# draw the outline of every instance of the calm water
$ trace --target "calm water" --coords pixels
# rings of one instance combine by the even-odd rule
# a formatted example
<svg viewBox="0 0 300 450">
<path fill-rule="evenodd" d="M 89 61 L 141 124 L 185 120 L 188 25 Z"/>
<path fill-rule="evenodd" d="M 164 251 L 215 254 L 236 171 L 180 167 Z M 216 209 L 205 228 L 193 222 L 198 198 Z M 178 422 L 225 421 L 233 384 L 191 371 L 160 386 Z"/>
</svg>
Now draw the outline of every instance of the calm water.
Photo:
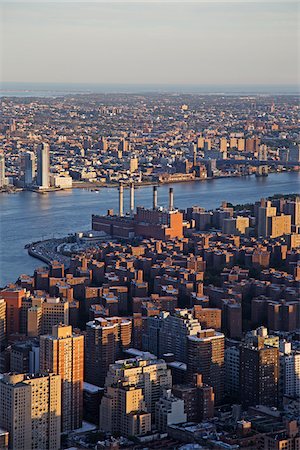
<svg viewBox="0 0 300 450">
<path fill-rule="evenodd" d="M 42 239 L 63 236 L 76 231 L 91 229 L 91 214 L 104 214 L 108 208 L 114 208 L 117 212 L 118 204 L 118 194 L 117 189 L 108 189 L 102 188 L 99 193 L 80 189 L 50 193 L 43 195 L 32 192 L 21 192 L 14 194 L 0 194 L 0 286 L 10 282 L 14 282 L 21 273 L 33 273 L 34 268 L 41 265 L 41 262 L 29 256 L 24 248 L 25 244 Z M 266 178 L 245 177 L 245 178 L 210 180 L 212 181 L 174 184 L 175 206 L 181 208 L 196 205 L 200 205 L 209 209 L 219 206 L 223 199 L 234 204 L 239 203 L 253 202 L 268 195 L 300 192 L 300 173 L 293 173 L 271 174 Z M 151 206 L 152 202 L 152 186 L 137 189 L 135 197 L 136 205 Z M 158 197 L 159 205 L 168 205 L 168 184 L 158 188 Z M 129 208 L 129 191 L 125 190 L 125 210 Z"/>
<path fill-rule="evenodd" d="M 254 94 L 281 95 L 299 95 L 299 86 L 295 85 L 199 85 L 181 85 L 159 84 L 105 84 L 65 83 L 16 83 L 2 82 L 0 86 L 0 97 L 53 97 L 74 94 L 103 93 L 125 93 L 129 94 L 134 93 L 175 93 L 206 94 L 235 95 L 250 95 Z"/>
</svg>

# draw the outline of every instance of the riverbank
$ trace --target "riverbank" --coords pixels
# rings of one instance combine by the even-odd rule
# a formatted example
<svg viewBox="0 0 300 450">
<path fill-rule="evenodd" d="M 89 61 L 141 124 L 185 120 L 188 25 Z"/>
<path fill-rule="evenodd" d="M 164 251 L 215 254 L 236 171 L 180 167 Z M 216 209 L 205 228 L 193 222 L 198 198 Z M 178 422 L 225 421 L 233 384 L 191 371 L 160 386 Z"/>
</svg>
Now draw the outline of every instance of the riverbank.
<svg viewBox="0 0 300 450">
<path fill-rule="evenodd" d="M 48 193 L 64 191 L 70 191 L 74 189 L 81 189 L 98 190 L 102 188 L 109 189 L 113 189 L 119 186 L 118 182 L 105 183 L 78 181 L 72 183 L 72 187 L 66 188 L 55 187 L 46 189 L 24 188 L 10 186 L 7 188 L 1 188 L 0 193 L 6 193 L 13 194 L 18 192 L 27 191 L 31 191 L 42 195 Z M 155 185 L 159 186 L 177 184 L 182 184 L 208 181 L 221 179 L 236 178 L 242 178 L 255 176 L 255 172 L 250 174 L 224 174 L 219 176 L 202 178 L 184 179 L 177 179 L 154 181 L 143 181 L 134 184 L 136 189 Z M 269 174 L 277 174 L 293 172 L 299 172 L 299 170 L 291 170 L 279 171 L 269 171 Z M 129 187 L 131 181 L 123 181 L 124 187 Z"/>
<path fill-rule="evenodd" d="M 118 212 L 119 202 L 118 189 L 103 189 L 99 192 L 94 192 L 90 189 L 72 189 L 67 191 L 57 191 L 47 195 L 39 195 L 29 191 L 20 191 L 10 195 L 0 195 L 0 220 L 1 224 L 0 255 L 0 286 L 16 280 L 21 273 L 33 273 L 34 269 L 41 265 L 40 261 L 29 256 L 24 246 L 29 243 L 54 238 L 61 238 L 75 232 L 91 229 L 91 214 L 106 214 L 108 208 Z M 257 178 L 251 176 L 246 177 L 215 179 L 204 182 L 174 183 L 174 203 L 177 208 L 182 209 L 196 205 L 209 209 L 217 208 L 224 200 L 233 204 L 240 204 L 253 203 L 258 200 L 276 194 L 287 194 L 300 192 L 300 172 L 287 172 L 275 174 L 270 173 L 268 177 Z M 151 186 L 141 186 L 135 192 L 135 206 L 151 207 L 153 194 Z M 168 206 L 169 189 L 168 185 L 160 185 L 158 192 L 158 206 Z M 129 197 L 127 189 L 124 198 L 124 212 L 129 211 Z"/>
<path fill-rule="evenodd" d="M 42 241 L 35 242 L 25 246 L 27 249 L 29 255 L 35 258 L 40 260 L 48 265 L 50 265 L 53 261 L 57 261 L 64 264 L 67 269 L 70 263 L 70 259 L 66 256 L 62 255 L 57 252 L 57 248 L 61 243 L 65 242 L 67 238 L 63 238 L 61 239 L 49 239 Z"/>
</svg>

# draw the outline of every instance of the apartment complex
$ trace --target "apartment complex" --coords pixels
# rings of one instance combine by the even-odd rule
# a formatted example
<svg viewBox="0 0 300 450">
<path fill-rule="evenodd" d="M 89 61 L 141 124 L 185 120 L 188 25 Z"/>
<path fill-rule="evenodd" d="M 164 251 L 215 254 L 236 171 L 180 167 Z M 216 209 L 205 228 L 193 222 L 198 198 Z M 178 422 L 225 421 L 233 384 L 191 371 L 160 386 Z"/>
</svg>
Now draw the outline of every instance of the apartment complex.
<svg viewBox="0 0 300 450">
<path fill-rule="evenodd" d="M 63 325 L 56 325 L 52 327 L 52 335 L 42 335 L 40 338 L 40 370 L 44 372 L 48 371 L 60 375 L 61 379 L 62 423 L 61 428 L 63 433 L 81 427 L 82 423 L 83 407 L 83 382 L 84 360 L 84 336 L 73 334 L 71 326 Z"/>
<path fill-rule="evenodd" d="M 109 365 L 114 363 L 121 355 L 122 350 L 130 347 L 132 327 L 131 321 L 123 318 L 117 317 L 104 318 L 100 317 L 95 319 L 94 321 L 89 321 L 86 325 L 86 331 L 85 344 L 86 348 L 85 357 L 85 380 L 89 383 L 99 386 L 103 386 L 104 384 Z"/>
<path fill-rule="evenodd" d="M 34 375 L 16 374 L 5 374 L 0 381 L 0 426 L 9 432 L 9 448 L 13 450 L 60 450 L 61 417 L 61 379 L 59 375 L 49 374 Z"/>
<path fill-rule="evenodd" d="M 224 357 L 224 345 L 225 337 L 223 333 L 218 332 L 213 329 L 206 329 L 199 332 L 194 336 L 188 336 L 188 343 L 187 348 L 188 356 L 187 365 L 188 375 L 191 381 L 193 378 L 194 374 L 199 373 L 202 375 L 203 382 L 213 387 L 216 404 L 222 402 L 224 394 L 224 376 L 225 372 Z"/>
</svg>

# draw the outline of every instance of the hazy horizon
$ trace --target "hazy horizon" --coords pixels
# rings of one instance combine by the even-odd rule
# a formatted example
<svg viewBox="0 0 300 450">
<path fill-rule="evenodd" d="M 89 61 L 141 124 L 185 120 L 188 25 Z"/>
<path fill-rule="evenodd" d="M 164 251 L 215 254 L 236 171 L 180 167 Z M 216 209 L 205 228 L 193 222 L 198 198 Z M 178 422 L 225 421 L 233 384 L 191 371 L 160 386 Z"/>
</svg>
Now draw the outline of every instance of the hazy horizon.
<svg viewBox="0 0 300 450">
<path fill-rule="evenodd" d="M 248 95 L 257 96 L 261 95 L 268 96 L 300 95 L 300 85 L 237 85 L 186 85 L 164 84 L 140 84 L 134 83 L 130 84 L 112 83 L 114 84 L 96 83 L 59 83 L 37 82 L 4 82 L 0 84 L 0 97 L 48 97 L 78 94 L 89 95 L 105 94 L 106 95 L 122 94 L 127 95 L 191 95 L 214 95 L 237 96 L 243 96 Z"/>
<path fill-rule="evenodd" d="M 2 13 L 1 75 L 2 83 L 56 83 L 105 85 L 214 86 L 295 86 L 299 84 L 299 25 L 299 4 L 295 1 L 265 1 L 259 2 L 243 0 L 232 2 L 221 1 L 177 3 L 161 2 L 124 2 L 120 3 L 88 2 L 28 2 L 20 1 L 4 2 L 0 6 Z"/>
</svg>

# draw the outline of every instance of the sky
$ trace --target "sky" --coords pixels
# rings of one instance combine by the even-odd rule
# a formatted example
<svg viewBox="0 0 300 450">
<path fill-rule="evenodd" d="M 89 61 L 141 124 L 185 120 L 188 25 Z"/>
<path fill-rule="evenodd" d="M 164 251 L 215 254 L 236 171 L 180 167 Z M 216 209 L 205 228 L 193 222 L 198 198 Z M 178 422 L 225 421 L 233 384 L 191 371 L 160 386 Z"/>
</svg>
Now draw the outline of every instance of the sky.
<svg viewBox="0 0 300 450">
<path fill-rule="evenodd" d="M 295 85 L 299 83 L 300 63 L 299 3 L 295 0 L 257 0 L 213 1 L 173 2 L 166 0 L 162 2 L 150 0 L 142 2 L 134 1 L 109 2 L 99 1 L 89 2 L 81 0 L 49 1 L 40 0 L 35 2 L 0 0 L 0 65 L 0 74 L 2 82 L 105 83 L 140 84 L 223 85 L 227 84 L 250 85 Z"/>
</svg>

